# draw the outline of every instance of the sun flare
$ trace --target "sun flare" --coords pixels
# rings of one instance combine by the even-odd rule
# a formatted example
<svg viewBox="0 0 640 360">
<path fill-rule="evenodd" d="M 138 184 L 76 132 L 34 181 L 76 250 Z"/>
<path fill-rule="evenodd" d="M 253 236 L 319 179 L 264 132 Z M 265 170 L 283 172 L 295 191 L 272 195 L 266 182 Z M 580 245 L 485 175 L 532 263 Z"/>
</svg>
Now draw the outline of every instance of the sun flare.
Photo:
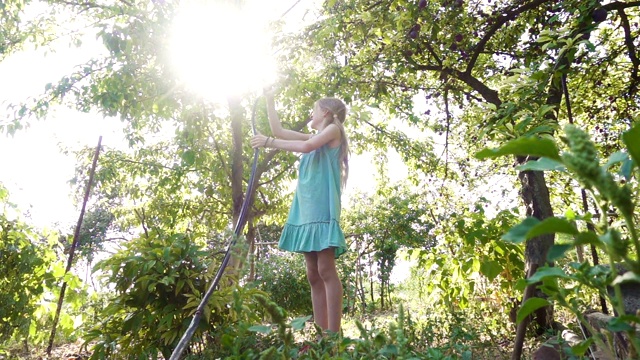
<svg viewBox="0 0 640 360">
<path fill-rule="evenodd" d="M 173 23 L 171 42 L 171 56 L 173 65 L 180 78 L 190 90 L 210 100 L 221 100 L 227 97 L 245 92 L 258 90 L 275 79 L 275 64 L 270 48 L 270 40 L 266 27 L 266 22 L 257 14 L 240 6 L 219 1 L 193 1 L 182 7 Z"/>
</svg>

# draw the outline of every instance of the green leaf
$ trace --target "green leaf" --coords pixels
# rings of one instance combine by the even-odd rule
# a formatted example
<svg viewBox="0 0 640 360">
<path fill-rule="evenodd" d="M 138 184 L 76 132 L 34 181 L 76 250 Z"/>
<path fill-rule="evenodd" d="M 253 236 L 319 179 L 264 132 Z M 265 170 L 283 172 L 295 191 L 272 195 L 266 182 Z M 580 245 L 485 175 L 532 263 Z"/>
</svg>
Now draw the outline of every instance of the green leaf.
<svg viewBox="0 0 640 360">
<path fill-rule="evenodd" d="M 534 297 L 527 300 L 521 307 L 517 312 L 516 323 L 519 323 L 533 312 L 543 307 L 550 305 L 550 304 L 547 300 L 540 298 Z"/>
<path fill-rule="evenodd" d="M 381 349 L 378 352 L 379 355 L 390 357 L 399 354 L 398 349 L 399 348 L 395 345 L 391 344 L 392 345 L 387 345 L 385 346 Z"/>
<path fill-rule="evenodd" d="M 640 121 L 633 128 L 626 132 L 622 136 L 623 142 L 624 142 L 631 157 L 634 161 L 636 165 L 640 163 Z"/>
<path fill-rule="evenodd" d="M 524 219 L 521 223 L 511 228 L 507 233 L 502 236 L 502 239 L 514 243 L 520 243 L 526 240 L 526 236 L 529 231 L 536 225 L 541 222 L 537 218 L 531 217 L 527 217 L 529 218 Z"/>
<path fill-rule="evenodd" d="M 473 359 L 473 354 L 471 350 L 465 350 L 462 354 L 461 358 L 463 359 L 461 360 L 469 360 Z M 417 359 L 419 358 L 414 358 Z"/>
<path fill-rule="evenodd" d="M 571 244 L 560 244 L 558 245 L 553 245 L 549 251 L 547 255 L 547 260 L 551 262 L 552 262 L 564 257 L 564 255 L 567 251 L 573 247 L 573 245 Z"/>
<path fill-rule="evenodd" d="M 600 241 L 608 247 L 612 249 L 615 248 L 616 244 L 616 240 L 615 239 L 611 229 L 609 229 L 603 234 L 602 234 L 598 237 Z"/>
<path fill-rule="evenodd" d="M 527 240 L 528 239 L 542 235 L 546 234 L 557 233 L 564 233 L 573 235 L 577 235 L 579 232 L 575 226 L 570 222 L 565 219 L 554 217 L 550 217 L 545 219 L 541 222 L 532 227 L 526 235 Z"/>
<path fill-rule="evenodd" d="M 627 182 L 631 179 L 631 175 L 633 168 L 634 163 L 632 159 L 628 158 L 625 161 L 624 160 L 620 169 L 619 174 L 624 177 Z"/>
<path fill-rule="evenodd" d="M 553 160 L 560 160 L 559 151 L 554 141 L 548 138 L 530 137 L 522 137 L 508 142 L 502 146 L 496 149 L 484 149 L 477 153 L 476 153 L 475 157 L 481 160 L 489 158 L 494 158 L 506 155 L 529 155 L 541 157 L 546 157 Z"/>
<path fill-rule="evenodd" d="M 191 150 L 188 150 L 183 153 L 182 153 L 181 157 L 184 162 L 187 166 L 192 166 L 195 162 L 196 155 L 195 151 Z"/>
<path fill-rule="evenodd" d="M 582 341 L 578 344 L 571 347 L 571 349 L 573 354 L 579 356 L 583 356 L 589 348 L 592 343 L 594 342 L 594 338 L 589 338 L 587 339 Z"/>
<path fill-rule="evenodd" d="M 543 105 L 538 109 L 537 114 L 537 116 L 540 118 L 544 117 L 545 114 L 550 111 L 555 109 L 555 105 Z"/>
<path fill-rule="evenodd" d="M 622 317 L 615 317 L 610 320 L 607 324 L 607 329 L 612 332 L 630 331 L 634 328 L 627 322 L 627 320 Z"/>
<path fill-rule="evenodd" d="M 604 169 L 607 170 L 613 165 L 617 163 L 623 162 L 628 159 L 628 154 L 620 151 L 611 155 L 608 160 L 603 166 Z"/>
<path fill-rule="evenodd" d="M 305 324 L 312 316 L 308 315 L 310 316 L 300 317 L 299 317 L 291 321 L 291 327 L 295 330 L 300 330 L 304 328 Z"/>
<path fill-rule="evenodd" d="M 561 268 L 557 267 L 543 267 L 538 269 L 534 275 L 527 279 L 527 284 L 533 284 L 541 281 L 545 278 L 554 278 L 558 277 L 563 278 L 568 278 L 568 275 Z"/>
<path fill-rule="evenodd" d="M 514 290 L 521 292 L 524 291 L 527 285 L 527 280 L 522 278 L 517 281 L 516 282 L 514 286 Z"/>
<path fill-rule="evenodd" d="M 266 334 L 269 334 L 272 330 L 270 326 L 262 325 L 255 325 L 250 327 L 247 329 L 250 331 Z"/>
<path fill-rule="evenodd" d="M 575 236 L 575 244 L 578 245 L 588 244 L 599 245 L 600 243 L 598 236 L 594 232 L 588 231 L 587 232 L 583 232 Z"/>
<path fill-rule="evenodd" d="M 501 239 L 514 243 L 520 243 L 524 241 L 541 235 L 553 233 L 565 233 L 573 235 L 577 235 L 579 233 L 575 226 L 565 219 L 555 217 L 551 217 L 541 221 L 533 217 L 528 217 L 519 224 L 511 228 Z"/>
<path fill-rule="evenodd" d="M 234 336 L 233 336 L 229 334 L 223 334 L 221 338 L 221 343 L 224 347 L 228 348 L 232 348 L 233 346 L 234 340 Z"/>
<path fill-rule="evenodd" d="M 523 171 L 531 170 L 536 171 L 546 171 L 550 170 L 563 171 L 565 170 L 565 166 L 561 162 L 544 157 L 542 157 L 537 160 L 532 160 L 520 166 L 516 167 L 516 170 Z"/>
<path fill-rule="evenodd" d="M 484 275 L 491 281 L 495 279 L 502 271 L 503 269 L 497 261 L 489 260 L 491 261 L 485 261 L 482 263 L 480 268 L 480 272 Z"/>
</svg>

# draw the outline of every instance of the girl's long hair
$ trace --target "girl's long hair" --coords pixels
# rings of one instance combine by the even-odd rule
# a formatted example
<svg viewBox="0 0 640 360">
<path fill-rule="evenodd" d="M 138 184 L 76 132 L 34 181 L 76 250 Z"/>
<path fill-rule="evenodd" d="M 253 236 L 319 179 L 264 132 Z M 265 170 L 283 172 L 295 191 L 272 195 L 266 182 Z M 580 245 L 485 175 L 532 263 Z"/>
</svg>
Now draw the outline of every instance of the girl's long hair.
<svg viewBox="0 0 640 360">
<path fill-rule="evenodd" d="M 348 138 L 344 128 L 344 123 L 346 119 L 347 108 L 343 101 L 337 98 L 327 97 L 328 98 L 323 98 L 317 101 L 316 104 L 319 108 L 327 110 L 331 113 L 325 121 L 325 126 L 332 124 L 336 124 L 340 130 L 341 134 L 341 146 L 339 155 L 341 176 L 341 187 L 344 189 L 348 178 L 349 168 L 348 162 L 350 154 Z"/>
</svg>

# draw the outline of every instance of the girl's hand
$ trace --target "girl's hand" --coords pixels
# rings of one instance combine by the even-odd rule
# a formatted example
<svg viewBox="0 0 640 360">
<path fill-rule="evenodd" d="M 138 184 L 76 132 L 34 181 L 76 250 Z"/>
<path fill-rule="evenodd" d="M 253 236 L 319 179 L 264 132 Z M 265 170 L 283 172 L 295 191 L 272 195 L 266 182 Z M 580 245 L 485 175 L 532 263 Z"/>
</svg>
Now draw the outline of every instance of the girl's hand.
<svg viewBox="0 0 640 360">
<path fill-rule="evenodd" d="M 254 148 L 265 147 L 266 145 L 266 143 L 269 138 L 261 134 L 258 134 L 251 138 L 250 143 L 253 149 Z"/>
</svg>

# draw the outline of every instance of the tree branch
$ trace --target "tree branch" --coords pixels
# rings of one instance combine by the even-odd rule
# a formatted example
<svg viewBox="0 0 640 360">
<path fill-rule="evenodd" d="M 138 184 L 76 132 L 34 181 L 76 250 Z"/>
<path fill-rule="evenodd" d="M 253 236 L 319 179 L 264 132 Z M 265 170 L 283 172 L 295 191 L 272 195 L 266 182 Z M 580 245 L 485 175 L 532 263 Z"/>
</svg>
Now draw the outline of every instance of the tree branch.
<svg viewBox="0 0 640 360">
<path fill-rule="evenodd" d="M 138 217 L 140 221 L 142 227 L 146 238 L 149 238 L 148 230 L 145 224 L 146 220 L 146 216 L 144 212 L 144 208 L 143 207 L 139 210 L 141 210 L 141 214 L 138 210 L 139 209 L 134 209 L 134 211 Z"/>
<path fill-rule="evenodd" d="M 447 72 L 452 75 L 459 80 L 463 82 L 469 86 L 477 92 L 482 96 L 484 100 L 495 105 L 496 107 L 500 107 L 501 103 L 502 103 L 500 98 L 498 92 L 492 89 L 466 71 L 462 72 L 458 70 L 452 69 L 447 69 Z"/>
<path fill-rule="evenodd" d="M 444 151 L 445 151 L 445 166 L 444 175 L 442 181 L 443 188 L 448 175 L 448 152 L 450 129 L 451 119 L 451 115 L 449 109 L 449 101 L 448 88 L 445 83 L 444 96 L 444 100 L 446 120 L 446 131 Z"/>
<path fill-rule="evenodd" d="M 625 35 L 624 37 L 628 52 L 629 57 L 633 65 L 631 76 L 631 82 L 629 85 L 629 94 L 632 94 L 636 92 L 638 79 L 638 69 L 640 66 L 640 62 L 636 55 L 636 51 L 631 32 L 629 21 L 624 9 L 618 9 L 618 13 L 620 17 L 622 26 L 624 30 Z"/>
<path fill-rule="evenodd" d="M 471 54 L 465 73 L 470 75 L 475 65 L 479 55 L 484 51 L 486 45 L 500 28 L 505 24 L 516 19 L 518 15 L 526 11 L 530 10 L 547 2 L 551 2 L 548 0 L 535 0 L 516 9 L 504 12 L 497 18 L 495 23 L 489 29 L 480 41 L 476 45 Z"/>
</svg>

